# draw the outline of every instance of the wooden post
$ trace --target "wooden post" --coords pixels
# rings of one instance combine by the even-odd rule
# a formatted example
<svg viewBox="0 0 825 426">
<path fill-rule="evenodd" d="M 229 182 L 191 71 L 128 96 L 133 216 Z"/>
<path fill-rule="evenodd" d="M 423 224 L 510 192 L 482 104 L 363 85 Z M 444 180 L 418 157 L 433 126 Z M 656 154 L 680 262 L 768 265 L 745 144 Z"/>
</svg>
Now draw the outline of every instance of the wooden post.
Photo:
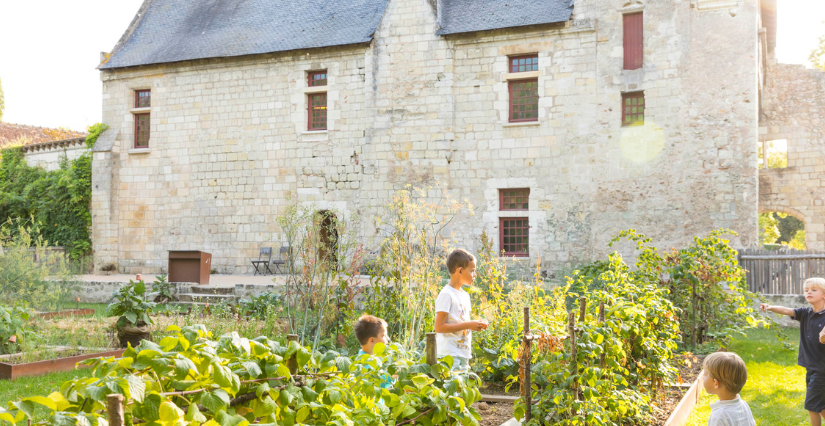
<svg viewBox="0 0 825 426">
<path fill-rule="evenodd" d="M 603 325 L 605 321 L 604 302 L 600 300 L 599 307 L 599 321 L 600 325 Z M 604 351 L 601 355 L 600 360 L 600 368 L 603 370 L 605 367 L 605 354 Z"/>
<path fill-rule="evenodd" d="M 289 370 L 291 375 L 295 375 L 297 372 L 297 358 L 295 353 L 287 359 L 286 364 Z M 288 344 L 293 341 L 298 342 L 298 334 L 288 334 L 287 339 Z"/>
<path fill-rule="evenodd" d="M 437 363 L 437 341 L 435 332 L 427 332 L 426 335 L 426 361 L 428 365 L 433 365 Z"/>
<path fill-rule="evenodd" d="M 124 400 L 123 395 L 119 394 L 111 394 L 107 396 L 107 407 L 108 421 L 110 426 L 125 426 L 124 412 L 124 408 L 123 404 Z"/>
<path fill-rule="evenodd" d="M 523 348 L 522 352 L 523 360 L 524 379 L 523 388 L 523 396 L 525 404 L 525 423 L 531 420 L 532 403 L 531 366 L 531 340 L 532 336 L 530 330 L 530 307 L 524 307 L 523 344 Z"/>
<path fill-rule="evenodd" d="M 692 288 L 692 316 L 691 335 L 691 339 L 692 343 L 691 348 L 695 350 L 696 344 L 696 284 L 694 281 Z"/>
<path fill-rule="evenodd" d="M 580 298 L 580 310 L 579 323 L 583 323 L 585 319 L 586 311 L 585 313 L 586 307 L 586 299 L 583 295 Z"/>
<path fill-rule="evenodd" d="M 577 375 L 577 348 L 575 328 L 575 311 L 570 311 L 568 319 L 568 330 L 571 347 L 570 372 L 571 375 Z M 577 387 L 577 382 L 578 381 L 574 380 L 572 385 L 573 389 L 576 393 L 576 398 L 578 399 Z"/>
</svg>

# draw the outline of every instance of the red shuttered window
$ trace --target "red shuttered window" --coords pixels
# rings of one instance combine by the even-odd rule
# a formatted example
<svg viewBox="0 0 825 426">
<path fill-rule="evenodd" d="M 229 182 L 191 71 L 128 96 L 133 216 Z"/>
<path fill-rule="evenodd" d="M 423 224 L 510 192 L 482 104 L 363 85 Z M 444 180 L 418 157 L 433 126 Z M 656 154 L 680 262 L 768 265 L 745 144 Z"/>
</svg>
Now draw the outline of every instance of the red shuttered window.
<svg viewBox="0 0 825 426">
<path fill-rule="evenodd" d="M 135 93 L 135 108 L 147 108 L 151 106 L 151 90 L 136 90 Z"/>
<path fill-rule="evenodd" d="M 134 114 L 135 124 L 135 137 L 134 148 L 149 148 L 150 128 L 150 114 Z"/>
<path fill-rule="evenodd" d="M 524 216 L 519 218 L 500 218 L 500 236 L 501 248 L 503 255 L 508 256 L 525 257 L 529 256 L 529 220 Z"/>
<path fill-rule="evenodd" d="M 624 32 L 623 36 L 624 56 L 624 69 L 629 70 L 640 69 L 643 65 L 643 13 L 636 13 L 634 14 L 628 14 L 624 15 L 623 23 Z"/>
<path fill-rule="evenodd" d="M 312 131 L 317 130 L 327 130 L 327 93 L 318 93 L 316 94 L 309 94 L 307 99 L 308 101 L 308 130 Z"/>
<path fill-rule="evenodd" d="M 645 103 L 644 92 L 636 92 L 634 93 L 626 93 L 622 94 L 622 126 L 640 125 L 644 125 L 644 117 Z"/>
<path fill-rule="evenodd" d="M 509 110 L 509 122 L 538 121 L 538 84 L 537 79 L 531 79 L 529 80 L 518 80 L 509 82 L 510 107 Z"/>
<path fill-rule="evenodd" d="M 505 211 L 511 211 L 520 210 L 524 211 L 529 210 L 529 200 L 530 188 L 519 188 L 517 189 L 499 189 L 500 199 L 500 210 Z"/>
</svg>

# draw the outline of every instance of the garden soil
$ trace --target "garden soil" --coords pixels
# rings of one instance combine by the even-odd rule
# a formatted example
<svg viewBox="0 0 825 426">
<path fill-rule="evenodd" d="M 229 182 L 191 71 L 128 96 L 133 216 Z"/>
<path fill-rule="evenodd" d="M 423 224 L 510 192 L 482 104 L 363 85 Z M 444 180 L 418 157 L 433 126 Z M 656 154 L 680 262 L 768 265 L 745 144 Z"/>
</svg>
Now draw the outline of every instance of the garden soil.
<svg viewBox="0 0 825 426">
<path fill-rule="evenodd" d="M 499 426 L 501 425 L 513 417 L 513 405 L 508 403 L 496 403 L 478 402 L 473 405 L 478 411 L 481 416 L 481 419 L 479 423 L 480 426 Z"/>
</svg>

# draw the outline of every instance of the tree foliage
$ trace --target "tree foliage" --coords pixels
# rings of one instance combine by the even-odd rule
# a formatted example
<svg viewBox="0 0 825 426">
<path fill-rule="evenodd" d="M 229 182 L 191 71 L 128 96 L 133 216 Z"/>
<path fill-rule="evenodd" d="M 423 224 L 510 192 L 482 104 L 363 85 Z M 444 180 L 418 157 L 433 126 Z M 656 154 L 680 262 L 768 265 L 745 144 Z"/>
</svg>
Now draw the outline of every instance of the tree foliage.
<svg viewBox="0 0 825 426">
<path fill-rule="evenodd" d="M 818 39 L 817 46 L 814 48 L 809 56 L 809 60 L 814 67 L 822 71 L 825 71 L 825 34 Z"/>
<path fill-rule="evenodd" d="M 91 199 L 92 156 L 90 151 L 73 160 L 63 159 L 58 170 L 48 171 L 38 167 L 30 167 L 26 163 L 23 151 L 19 146 L 2 150 L 2 159 L 0 163 L 0 223 L 12 219 L 33 219 L 35 223 L 39 224 L 42 237 L 54 245 L 63 245 L 73 258 L 77 259 L 90 251 L 91 247 L 90 233 L 91 221 L 90 205 Z M 87 146 L 91 148 L 99 135 L 107 127 L 101 123 L 89 127 L 89 134 L 86 139 Z"/>
<path fill-rule="evenodd" d="M 4 93 L 2 87 L 2 82 L 0 79 L 0 122 L 2 122 L 5 107 L 4 100 Z"/>
</svg>

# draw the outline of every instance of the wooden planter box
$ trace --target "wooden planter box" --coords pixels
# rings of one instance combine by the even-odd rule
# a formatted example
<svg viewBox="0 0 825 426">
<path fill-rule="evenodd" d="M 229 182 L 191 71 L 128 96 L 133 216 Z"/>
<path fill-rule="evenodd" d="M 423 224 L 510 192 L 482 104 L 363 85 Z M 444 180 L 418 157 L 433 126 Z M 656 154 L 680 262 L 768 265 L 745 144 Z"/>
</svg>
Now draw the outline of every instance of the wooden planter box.
<svg viewBox="0 0 825 426">
<path fill-rule="evenodd" d="M 695 407 L 699 399 L 702 386 L 700 382 L 701 376 L 700 375 L 686 393 L 665 423 L 664 426 L 681 426 L 690 415 Z"/>
<path fill-rule="evenodd" d="M 79 316 L 88 316 L 96 314 L 94 309 L 73 309 L 71 310 L 67 310 L 55 312 L 46 312 L 38 313 L 37 315 L 42 318 L 46 319 L 59 318 Z"/>
<path fill-rule="evenodd" d="M 18 364 L 0 363 L 0 380 L 14 380 L 20 377 L 41 375 L 54 372 L 72 371 L 75 367 L 76 363 L 90 358 L 107 357 L 121 357 L 124 351 L 123 349 L 79 355 L 75 356 L 35 362 Z"/>
</svg>

